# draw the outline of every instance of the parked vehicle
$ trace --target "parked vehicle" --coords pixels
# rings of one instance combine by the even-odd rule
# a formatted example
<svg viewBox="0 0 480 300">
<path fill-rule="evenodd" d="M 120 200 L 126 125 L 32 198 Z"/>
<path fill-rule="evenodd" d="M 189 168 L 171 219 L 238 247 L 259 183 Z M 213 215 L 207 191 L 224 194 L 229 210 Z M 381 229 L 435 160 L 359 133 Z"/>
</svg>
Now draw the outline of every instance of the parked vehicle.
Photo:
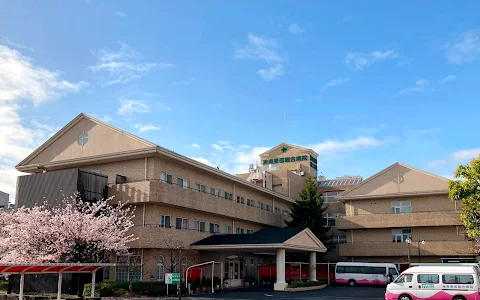
<svg viewBox="0 0 480 300">
<path fill-rule="evenodd" d="M 336 264 L 335 275 L 335 283 L 345 283 L 351 286 L 354 286 L 358 284 L 385 285 L 394 280 L 399 275 L 397 268 L 394 264 L 380 263 L 345 262 L 340 262 Z"/>
<path fill-rule="evenodd" d="M 479 279 L 480 274 L 477 266 L 471 265 L 450 265 L 444 266 L 438 265 L 436 266 L 420 266 L 412 267 L 406 270 L 393 282 L 388 285 L 386 290 L 385 297 L 386 300 L 406 300 L 429 299 L 456 300 L 480 300 Z"/>
</svg>

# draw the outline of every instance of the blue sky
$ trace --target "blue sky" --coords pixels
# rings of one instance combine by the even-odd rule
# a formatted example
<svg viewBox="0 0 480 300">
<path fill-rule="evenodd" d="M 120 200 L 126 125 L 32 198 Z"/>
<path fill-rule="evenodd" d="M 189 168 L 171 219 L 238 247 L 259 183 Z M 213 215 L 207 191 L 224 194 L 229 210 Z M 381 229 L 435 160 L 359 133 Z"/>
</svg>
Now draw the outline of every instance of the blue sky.
<svg viewBox="0 0 480 300">
<path fill-rule="evenodd" d="M 75 1 L 0 1 L 0 170 L 0 189 L 13 194 L 17 174 L 13 166 L 81 111 L 182 154 L 231 172 L 244 172 L 260 153 L 284 140 L 284 112 L 286 116 L 286 142 L 314 148 L 319 154 L 319 171 L 329 178 L 347 174 L 369 176 L 398 161 L 445 176 L 451 176 L 457 165 L 466 162 L 480 152 L 478 125 L 480 58 L 480 2 L 404 1 L 396 3 L 381 1 L 338 1 L 334 2 L 306 1 L 299 5 L 298 1 L 144 1 L 114 1 L 79 0 Z"/>
</svg>

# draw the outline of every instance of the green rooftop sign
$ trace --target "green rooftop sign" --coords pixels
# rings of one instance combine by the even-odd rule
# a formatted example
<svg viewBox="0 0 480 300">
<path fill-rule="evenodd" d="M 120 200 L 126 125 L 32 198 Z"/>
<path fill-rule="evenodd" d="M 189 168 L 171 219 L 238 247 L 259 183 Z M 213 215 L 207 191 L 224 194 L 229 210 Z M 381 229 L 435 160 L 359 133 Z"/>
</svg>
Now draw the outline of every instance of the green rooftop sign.
<svg viewBox="0 0 480 300">
<path fill-rule="evenodd" d="M 297 156 L 285 157 L 269 159 L 264 159 L 263 161 L 263 165 L 274 164 L 289 163 L 293 162 L 308 161 L 308 155 L 305 155 L 301 156 Z M 317 159 L 310 155 L 310 166 L 316 170 L 317 170 Z"/>
</svg>

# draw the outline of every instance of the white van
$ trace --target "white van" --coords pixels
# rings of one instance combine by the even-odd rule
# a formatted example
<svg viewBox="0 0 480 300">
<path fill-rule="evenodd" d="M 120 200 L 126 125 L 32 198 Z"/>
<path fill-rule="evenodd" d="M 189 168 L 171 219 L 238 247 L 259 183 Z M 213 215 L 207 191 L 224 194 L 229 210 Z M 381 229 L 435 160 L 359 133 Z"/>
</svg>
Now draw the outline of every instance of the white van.
<svg viewBox="0 0 480 300">
<path fill-rule="evenodd" d="M 335 283 L 345 283 L 351 286 L 354 286 L 358 284 L 381 285 L 385 285 L 395 279 L 398 275 L 398 270 L 394 264 L 382 263 L 373 263 L 351 262 L 339 262 L 336 264 L 335 275 Z"/>
<path fill-rule="evenodd" d="M 412 267 L 406 270 L 393 282 L 388 284 L 385 295 L 385 300 L 414 300 L 419 299 L 464 300 L 480 300 L 479 285 L 479 275 L 478 267 L 472 265 L 442 266 L 438 265 L 436 266 L 420 266 Z"/>
</svg>

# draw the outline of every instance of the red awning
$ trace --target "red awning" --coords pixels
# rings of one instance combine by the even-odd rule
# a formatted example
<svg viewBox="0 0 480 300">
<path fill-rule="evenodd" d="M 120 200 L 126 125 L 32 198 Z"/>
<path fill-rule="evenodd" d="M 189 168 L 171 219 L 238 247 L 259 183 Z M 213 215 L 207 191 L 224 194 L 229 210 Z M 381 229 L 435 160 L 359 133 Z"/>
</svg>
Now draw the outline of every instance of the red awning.
<svg viewBox="0 0 480 300">
<path fill-rule="evenodd" d="M 63 263 L 65 264 L 59 263 L 31 264 L 20 264 L 9 263 L 5 264 L 0 264 L 0 274 L 30 274 L 53 273 L 91 273 L 96 271 L 101 268 L 106 267 L 115 266 L 115 264 L 104 264 L 100 263 L 96 264 L 86 263 Z"/>
</svg>

